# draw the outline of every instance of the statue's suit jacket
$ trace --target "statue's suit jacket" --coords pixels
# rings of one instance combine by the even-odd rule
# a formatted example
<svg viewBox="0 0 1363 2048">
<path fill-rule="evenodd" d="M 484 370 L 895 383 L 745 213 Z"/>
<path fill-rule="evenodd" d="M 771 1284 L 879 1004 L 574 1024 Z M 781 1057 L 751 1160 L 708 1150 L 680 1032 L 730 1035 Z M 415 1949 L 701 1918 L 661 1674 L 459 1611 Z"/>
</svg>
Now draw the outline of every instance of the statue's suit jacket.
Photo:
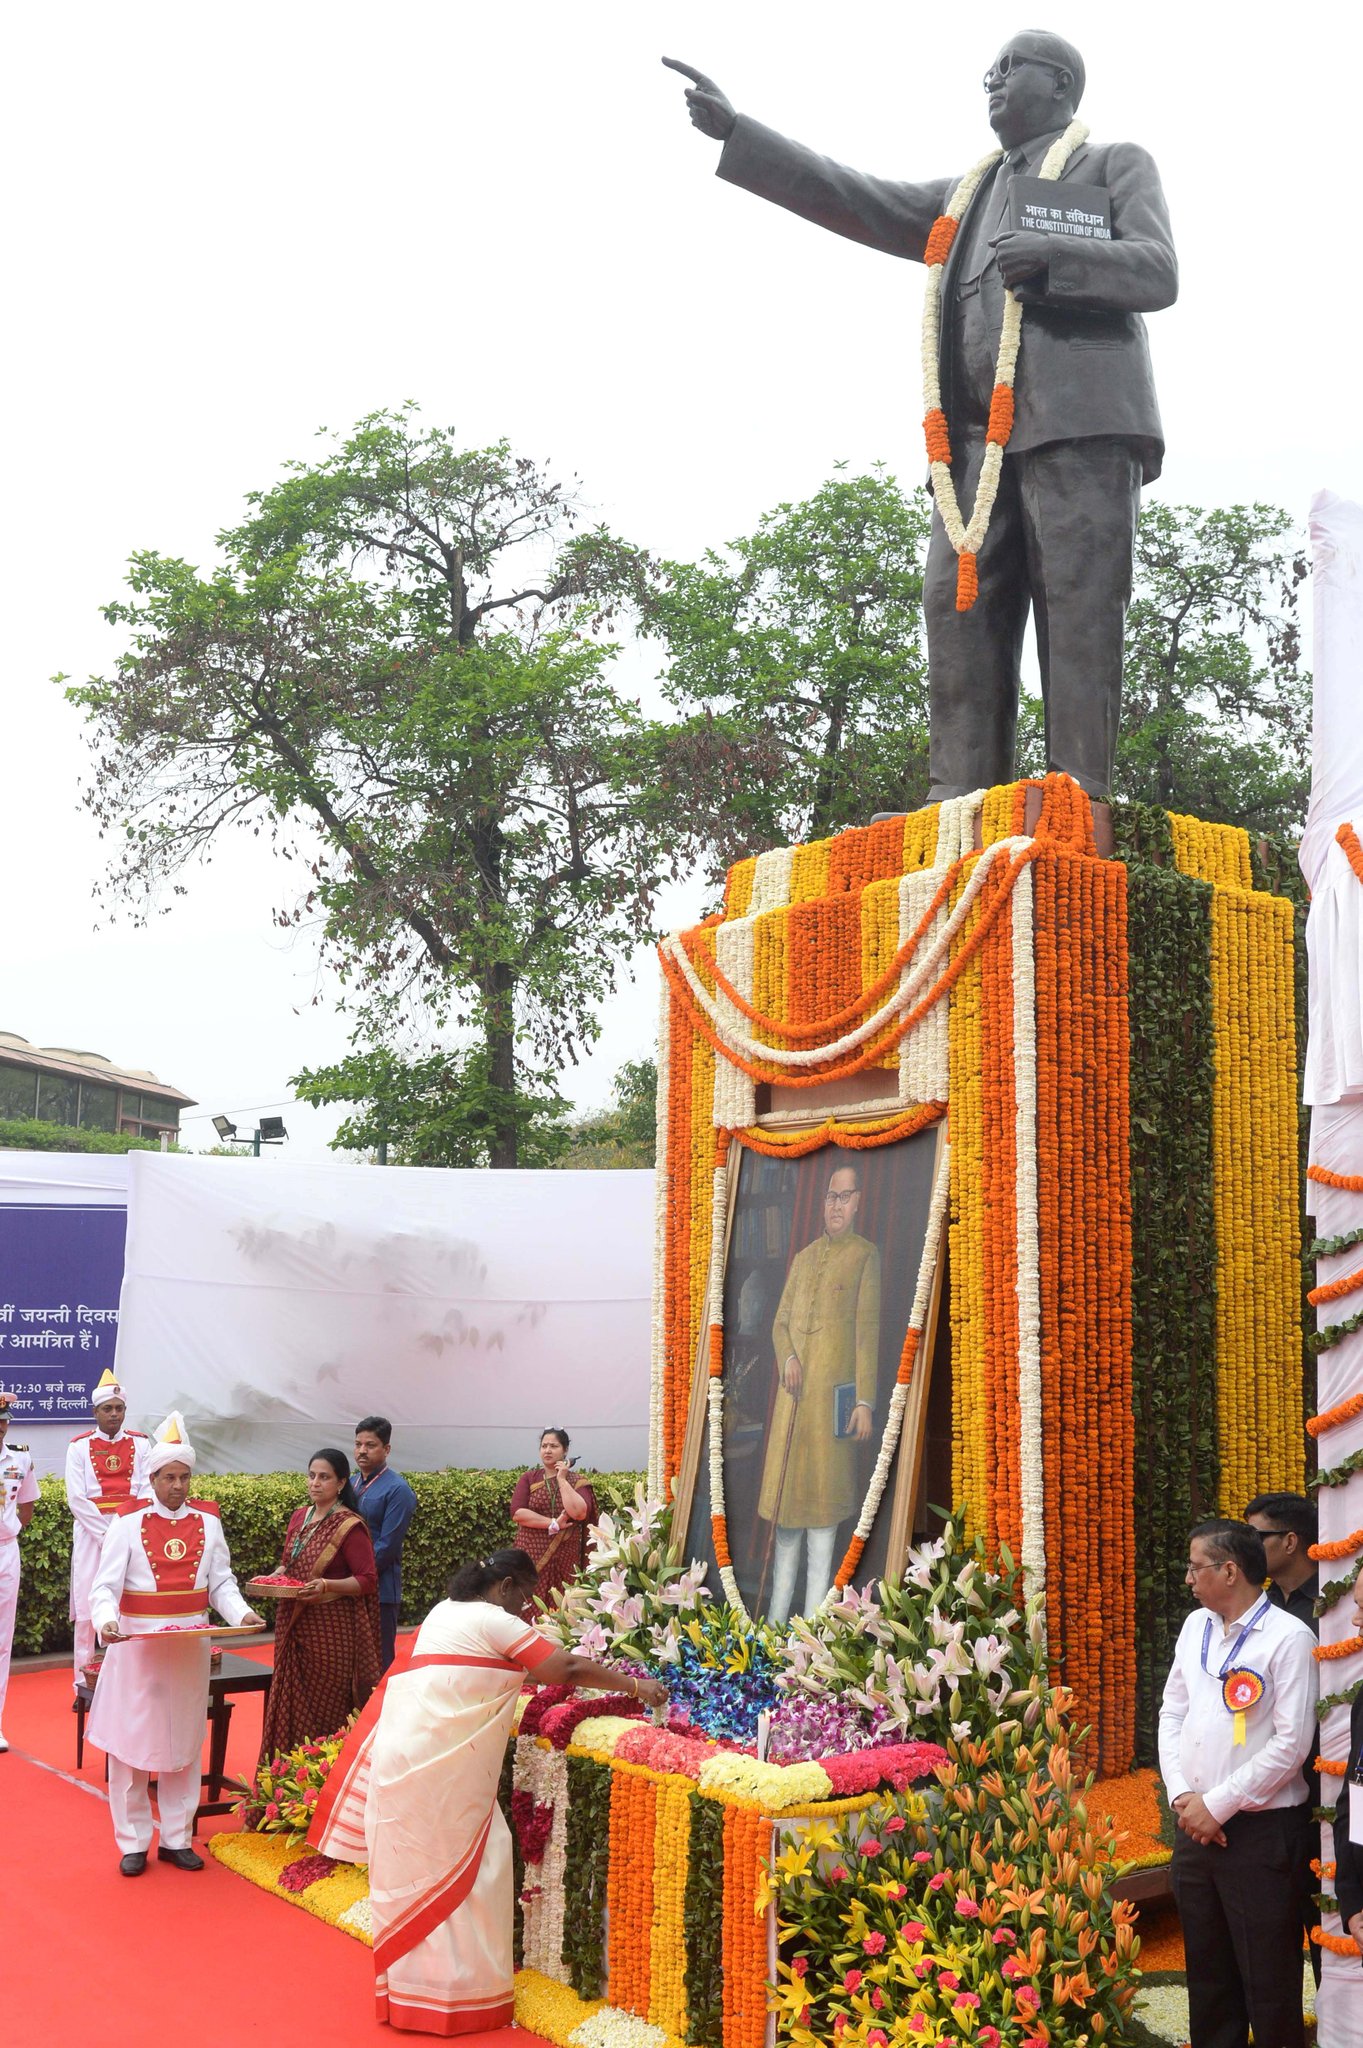
<svg viewBox="0 0 1363 2048">
<path fill-rule="evenodd" d="M 1095 436 L 1129 437 L 1141 444 L 1144 479 L 1159 475 L 1164 445 L 1142 312 L 1161 310 L 1177 298 L 1177 266 L 1165 201 L 1153 158 L 1135 144 L 1078 147 L 1062 178 L 1108 188 L 1113 240 L 1105 243 L 1052 238 L 1047 281 L 1030 280 L 1018 291 L 1025 310 L 1010 453 Z M 894 256 L 922 262 L 929 231 L 955 189 L 956 178 L 904 184 L 858 173 L 793 142 L 746 116 L 739 116 L 721 157 L 717 175 L 832 231 Z M 952 420 L 952 359 L 954 290 L 972 211 L 1000 204 L 997 170 L 983 181 L 957 235 L 944 273 L 941 384 L 948 421 Z"/>
</svg>

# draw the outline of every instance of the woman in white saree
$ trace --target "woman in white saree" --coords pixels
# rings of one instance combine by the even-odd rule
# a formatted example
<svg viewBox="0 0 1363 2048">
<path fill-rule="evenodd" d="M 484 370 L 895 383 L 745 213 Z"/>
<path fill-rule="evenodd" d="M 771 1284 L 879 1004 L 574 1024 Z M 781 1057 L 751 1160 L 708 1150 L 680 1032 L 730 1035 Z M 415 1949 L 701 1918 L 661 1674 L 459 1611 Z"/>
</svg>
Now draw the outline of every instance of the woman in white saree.
<svg viewBox="0 0 1363 2048">
<path fill-rule="evenodd" d="M 522 1550 L 508 1549 L 461 1568 L 419 1631 L 409 1663 L 392 1669 L 352 1731 L 324 1789 L 308 1838 L 315 1847 L 337 1859 L 368 1863 L 378 2018 L 400 2029 L 445 2037 L 508 2026 L 513 2016 L 513 1886 L 511 1836 L 497 1804 L 497 1789 L 515 1702 L 528 1674 L 538 1682 L 634 1692 L 648 1706 L 664 1703 L 667 1692 L 656 1681 L 634 1678 L 561 1649 L 519 1617 L 537 1578 L 535 1565 Z"/>
</svg>

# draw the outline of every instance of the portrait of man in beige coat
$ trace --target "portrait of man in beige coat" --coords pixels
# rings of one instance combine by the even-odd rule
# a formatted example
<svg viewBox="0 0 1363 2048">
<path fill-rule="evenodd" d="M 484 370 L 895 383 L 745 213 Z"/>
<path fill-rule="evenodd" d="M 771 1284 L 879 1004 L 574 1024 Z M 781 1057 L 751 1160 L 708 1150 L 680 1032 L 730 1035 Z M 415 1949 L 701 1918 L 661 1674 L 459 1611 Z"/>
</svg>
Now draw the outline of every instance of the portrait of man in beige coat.
<svg viewBox="0 0 1363 2048">
<path fill-rule="evenodd" d="M 784 1623 L 792 1613 L 801 1549 L 807 1554 L 803 1613 L 813 1613 L 833 1583 L 838 1525 L 856 1514 L 859 1504 L 857 1445 L 870 1439 L 876 1398 L 880 1329 L 881 1257 L 876 1245 L 856 1231 L 862 1173 L 855 1163 L 840 1163 L 831 1170 L 823 1199 L 823 1234 L 792 1258 L 771 1331 L 778 1381 L 757 1506 L 760 1520 L 774 1526 L 772 1589 L 763 1611 L 770 1622 Z"/>
</svg>

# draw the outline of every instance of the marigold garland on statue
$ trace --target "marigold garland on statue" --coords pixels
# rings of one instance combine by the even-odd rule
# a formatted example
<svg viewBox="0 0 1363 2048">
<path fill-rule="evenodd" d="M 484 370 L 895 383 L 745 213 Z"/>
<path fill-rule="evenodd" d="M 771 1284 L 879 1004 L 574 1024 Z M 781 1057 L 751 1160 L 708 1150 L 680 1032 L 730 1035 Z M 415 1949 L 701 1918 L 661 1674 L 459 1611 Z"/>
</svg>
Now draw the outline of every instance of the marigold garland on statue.
<svg viewBox="0 0 1363 2048">
<path fill-rule="evenodd" d="M 924 254 L 927 275 L 922 326 L 922 358 L 925 436 L 934 496 L 946 533 L 958 558 L 957 611 L 969 610 L 977 594 L 977 556 L 986 534 L 999 485 L 1004 450 L 1012 431 L 1015 381 L 1022 326 L 1022 304 L 1011 289 L 1006 291 L 984 456 L 969 525 L 963 519 L 951 470 L 952 454 L 940 383 L 940 366 L 943 271 L 959 226 L 988 171 L 1003 158 L 1003 150 L 990 151 L 961 179 L 930 232 Z M 1037 174 L 1043 180 L 1058 180 L 1072 155 L 1089 134 L 1086 124 L 1075 120 L 1050 147 Z"/>
</svg>

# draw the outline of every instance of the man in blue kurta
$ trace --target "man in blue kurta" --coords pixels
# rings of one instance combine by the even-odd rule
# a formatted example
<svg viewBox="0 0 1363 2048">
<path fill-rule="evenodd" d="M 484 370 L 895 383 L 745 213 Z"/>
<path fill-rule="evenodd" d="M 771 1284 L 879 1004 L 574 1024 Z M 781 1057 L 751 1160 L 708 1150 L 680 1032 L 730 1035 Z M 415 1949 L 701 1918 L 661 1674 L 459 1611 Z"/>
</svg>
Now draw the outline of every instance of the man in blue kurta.
<svg viewBox="0 0 1363 2048">
<path fill-rule="evenodd" d="M 392 1426 L 387 1418 L 371 1415 L 357 1423 L 355 1435 L 356 1487 L 359 1508 L 369 1526 L 378 1570 L 381 1629 L 382 1670 L 386 1671 L 394 1660 L 396 1631 L 401 1601 L 401 1559 L 405 1534 L 417 1504 L 413 1490 L 389 1462 Z"/>
</svg>

